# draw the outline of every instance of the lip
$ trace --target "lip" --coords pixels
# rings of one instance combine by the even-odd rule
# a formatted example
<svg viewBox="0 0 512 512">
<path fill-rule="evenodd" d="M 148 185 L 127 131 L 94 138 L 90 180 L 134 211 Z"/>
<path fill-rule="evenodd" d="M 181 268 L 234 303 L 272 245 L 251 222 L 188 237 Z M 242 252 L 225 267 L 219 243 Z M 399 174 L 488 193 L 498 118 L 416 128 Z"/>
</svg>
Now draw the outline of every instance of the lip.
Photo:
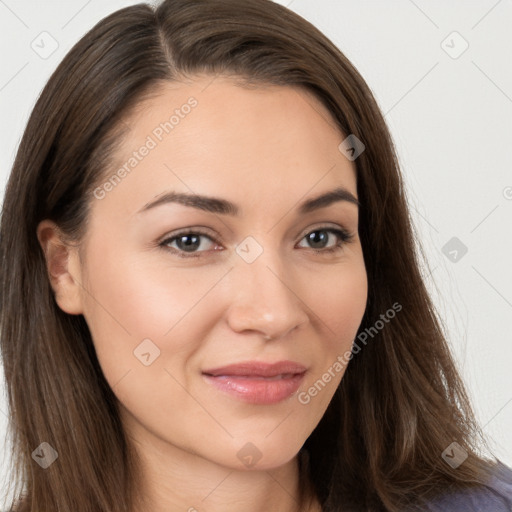
<svg viewBox="0 0 512 512">
<path fill-rule="evenodd" d="M 254 361 L 250 361 L 202 371 L 203 376 L 207 382 L 223 392 L 243 401 L 254 404 L 272 404 L 280 402 L 295 393 L 302 383 L 307 369 L 301 364 L 291 361 L 282 361 L 275 363 L 269 363 Z"/>
</svg>

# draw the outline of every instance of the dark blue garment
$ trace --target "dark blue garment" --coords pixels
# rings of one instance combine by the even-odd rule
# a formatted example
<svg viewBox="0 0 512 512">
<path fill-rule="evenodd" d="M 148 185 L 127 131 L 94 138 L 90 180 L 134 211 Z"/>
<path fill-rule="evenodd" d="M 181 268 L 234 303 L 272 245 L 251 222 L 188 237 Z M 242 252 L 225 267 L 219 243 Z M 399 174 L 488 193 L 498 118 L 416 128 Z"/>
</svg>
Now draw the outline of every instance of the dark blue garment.
<svg viewBox="0 0 512 512">
<path fill-rule="evenodd" d="M 495 473 L 484 488 L 449 493 L 431 502 L 428 507 L 428 512 L 512 512 L 512 470 L 501 463 L 497 468 Z"/>
</svg>

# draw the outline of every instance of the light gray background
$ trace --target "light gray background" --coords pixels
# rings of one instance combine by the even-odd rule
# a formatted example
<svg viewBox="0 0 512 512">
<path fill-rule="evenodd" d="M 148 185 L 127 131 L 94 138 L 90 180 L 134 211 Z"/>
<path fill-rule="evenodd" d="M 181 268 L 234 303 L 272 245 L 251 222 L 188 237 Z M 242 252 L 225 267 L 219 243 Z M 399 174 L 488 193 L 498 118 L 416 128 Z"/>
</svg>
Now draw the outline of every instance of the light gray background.
<svg viewBox="0 0 512 512">
<path fill-rule="evenodd" d="M 409 194 L 411 210 L 432 271 L 425 269 L 424 273 L 437 305 L 448 326 L 450 341 L 473 400 L 477 415 L 499 458 L 512 466 L 512 339 L 510 328 L 512 317 L 512 152 L 512 3 L 506 0 L 458 1 L 395 0 L 354 2 L 350 0 L 279 0 L 310 21 L 334 41 L 355 65 L 371 87 L 384 114 L 396 143 Z M 133 1 L 68 0 L 39 2 L 35 0 L 0 0 L 0 34 L 1 52 L 0 83 L 0 154 L 2 197 L 5 183 L 28 116 L 44 83 L 72 45 L 101 18 L 122 7 L 137 3 Z M 0 444 L 5 439 L 6 410 L 3 380 L 0 384 Z M 50 36 L 40 34 L 46 30 L 59 46 L 53 54 L 40 56 L 30 47 L 39 45 L 39 53 L 52 50 Z M 449 245 L 442 249 L 455 236 L 469 251 L 464 255 Z M 0 488 L 7 469 L 0 456 Z"/>
</svg>

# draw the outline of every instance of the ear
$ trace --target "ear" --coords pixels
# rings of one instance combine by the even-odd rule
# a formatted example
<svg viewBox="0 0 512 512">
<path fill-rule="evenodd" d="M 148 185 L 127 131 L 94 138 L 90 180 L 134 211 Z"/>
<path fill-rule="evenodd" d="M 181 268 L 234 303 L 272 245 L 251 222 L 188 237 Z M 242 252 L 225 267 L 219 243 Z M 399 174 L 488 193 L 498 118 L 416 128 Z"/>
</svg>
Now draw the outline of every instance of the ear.
<svg viewBox="0 0 512 512">
<path fill-rule="evenodd" d="M 82 307 L 81 284 L 77 279 L 80 279 L 81 274 L 80 269 L 80 261 L 78 257 L 77 247 L 66 242 L 57 225 L 53 222 L 49 220 L 42 220 L 37 227 L 37 236 L 45 256 L 49 279 L 52 288 L 55 294 L 55 299 L 60 309 L 69 314 L 81 314 L 83 311 Z"/>
</svg>

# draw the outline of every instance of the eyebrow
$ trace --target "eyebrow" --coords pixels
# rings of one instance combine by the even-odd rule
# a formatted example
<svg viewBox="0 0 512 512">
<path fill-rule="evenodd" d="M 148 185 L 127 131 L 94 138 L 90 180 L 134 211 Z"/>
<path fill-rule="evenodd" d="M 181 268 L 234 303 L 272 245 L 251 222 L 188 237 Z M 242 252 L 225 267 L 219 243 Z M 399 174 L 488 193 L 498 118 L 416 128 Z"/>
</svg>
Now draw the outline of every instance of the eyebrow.
<svg viewBox="0 0 512 512">
<path fill-rule="evenodd" d="M 236 216 L 240 215 L 240 208 L 233 203 L 225 199 L 202 195 L 194 194 L 181 193 L 170 191 L 163 194 L 153 201 L 148 203 L 136 213 L 142 213 L 164 204 L 175 203 L 217 214 Z M 305 201 L 298 206 L 298 214 L 303 215 L 309 213 L 315 210 L 327 207 L 334 203 L 343 201 L 351 203 L 359 207 L 361 205 L 358 200 L 353 194 L 343 187 L 342 186 Z"/>
</svg>

